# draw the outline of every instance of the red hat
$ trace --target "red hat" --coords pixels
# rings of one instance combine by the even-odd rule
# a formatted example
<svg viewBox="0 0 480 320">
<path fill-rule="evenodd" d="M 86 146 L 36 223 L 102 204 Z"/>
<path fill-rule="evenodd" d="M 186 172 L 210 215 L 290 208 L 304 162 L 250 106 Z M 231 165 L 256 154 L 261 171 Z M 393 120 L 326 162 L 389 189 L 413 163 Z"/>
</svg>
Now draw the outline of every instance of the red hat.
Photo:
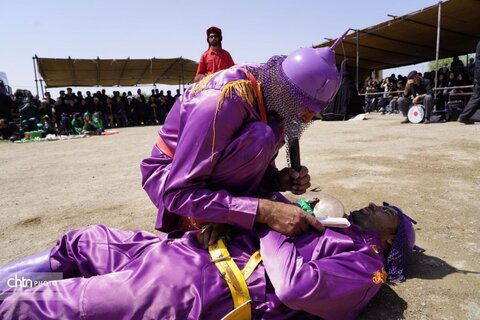
<svg viewBox="0 0 480 320">
<path fill-rule="evenodd" d="M 222 35 L 222 30 L 220 28 L 213 26 L 206 30 L 207 42 L 208 44 L 208 38 L 211 33 L 217 34 L 219 37 L 220 46 L 221 46 L 221 42 L 223 38 Z"/>
</svg>

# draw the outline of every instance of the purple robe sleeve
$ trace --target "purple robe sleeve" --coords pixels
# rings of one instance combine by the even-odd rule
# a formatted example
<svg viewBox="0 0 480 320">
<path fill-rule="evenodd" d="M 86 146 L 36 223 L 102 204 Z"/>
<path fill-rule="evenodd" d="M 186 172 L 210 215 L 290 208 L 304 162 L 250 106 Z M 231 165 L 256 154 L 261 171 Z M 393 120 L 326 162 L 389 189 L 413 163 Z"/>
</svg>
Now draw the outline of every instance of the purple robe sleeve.
<svg viewBox="0 0 480 320">
<path fill-rule="evenodd" d="M 183 106 L 188 114 L 180 115 L 180 129 L 178 133 L 179 139 L 162 196 L 162 200 L 166 209 L 179 215 L 193 217 L 210 222 L 234 224 L 250 230 L 253 226 L 259 200 L 251 197 L 233 196 L 225 190 L 211 190 L 207 184 L 209 177 L 215 174 L 215 168 L 222 152 L 233 138 L 235 134 L 247 121 L 251 121 L 249 114 L 251 107 L 239 98 L 226 98 L 220 110 L 216 113 L 220 90 L 207 90 L 190 99 Z M 214 141 L 214 145 L 212 157 L 212 145 Z M 214 118 L 216 120 L 214 133 Z"/>
<path fill-rule="evenodd" d="M 314 257 L 310 262 L 299 254 L 292 239 L 266 228 L 261 231 L 261 254 L 263 258 L 265 269 L 279 299 L 288 307 L 295 310 L 302 310 L 325 319 L 354 319 L 361 311 L 380 288 L 381 284 L 375 284 L 372 280 L 372 274 L 383 266 L 381 258 L 373 256 L 359 250 L 354 250 L 352 242 L 341 239 L 334 239 L 329 243 L 320 243 L 324 241 L 329 241 L 330 237 L 323 237 L 314 253 Z M 329 256 L 317 257 L 322 252 L 337 252 Z M 336 245 L 338 248 L 328 248 Z M 318 248 L 323 245 L 323 250 Z M 365 251 L 370 248 L 364 247 Z"/>
</svg>

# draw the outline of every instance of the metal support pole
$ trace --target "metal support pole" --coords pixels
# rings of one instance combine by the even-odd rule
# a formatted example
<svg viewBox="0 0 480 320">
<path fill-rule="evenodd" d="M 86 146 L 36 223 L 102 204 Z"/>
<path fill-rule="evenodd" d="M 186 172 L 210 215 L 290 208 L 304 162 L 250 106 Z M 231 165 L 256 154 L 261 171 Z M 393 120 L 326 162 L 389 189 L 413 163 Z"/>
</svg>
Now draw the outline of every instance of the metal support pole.
<svg viewBox="0 0 480 320">
<path fill-rule="evenodd" d="M 36 66 L 36 56 L 34 57 L 32 57 L 32 59 L 34 70 L 35 84 L 36 88 L 36 92 L 37 96 L 39 96 L 38 83 L 37 73 Z"/>
<path fill-rule="evenodd" d="M 439 68 L 438 64 L 439 54 L 440 38 L 441 28 L 441 6 L 442 2 L 440 1 L 438 4 L 438 10 L 437 25 L 436 54 L 436 64 L 434 84 L 434 87 L 437 88 L 438 79 L 438 75 L 437 73 Z M 434 91 L 434 97 L 436 100 L 437 95 L 437 91 Z"/>
<path fill-rule="evenodd" d="M 38 80 L 40 81 L 40 85 L 42 96 L 42 98 L 45 98 L 43 83 L 43 79 Z"/>
<path fill-rule="evenodd" d="M 359 31 L 357 28 L 356 33 L 356 83 L 357 93 L 359 90 Z"/>
</svg>

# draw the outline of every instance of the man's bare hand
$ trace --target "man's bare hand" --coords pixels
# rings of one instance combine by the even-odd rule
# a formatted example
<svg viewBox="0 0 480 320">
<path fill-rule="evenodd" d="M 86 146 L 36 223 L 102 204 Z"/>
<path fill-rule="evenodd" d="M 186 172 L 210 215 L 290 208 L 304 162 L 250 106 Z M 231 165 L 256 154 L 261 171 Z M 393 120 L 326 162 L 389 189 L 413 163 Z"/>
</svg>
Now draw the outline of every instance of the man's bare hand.
<svg viewBox="0 0 480 320">
<path fill-rule="evenodd" d="M 295 205 L 272 201 L 264 199 L 259 199 L 259 203 L 256 218 L 256 222 L 267 224 L 272 229 L 288 236 L 293 236 L 308 232 L 310 225 L 319 231 L 323 231 L 324 229 L 323 225 L 314 217 L 308 214 L 300 208 Z"/>
<path fill-rule="evenodd" d="M 278 184 L 282 191 L 290 191 L 294 194 L 299 195 L 305 193 L 307 189 L 311 186 L 310 180 L 310 176 L 306 167 L 302 166 L 299 173 L 292 168 L 285 168 L 278 172 L 277 180 Z"/>
<path fill-rule="evenodd" d="M 201 230 L 197 235 L 197 239 L 204 248 L 208 248 L 208 246 L 213 244 L 221 237 L 226 235 L 230 229 L 230 226 L 226 224 L 221 224 L 211 223 L 209 224 L 204 226 Z"/>
</svg>

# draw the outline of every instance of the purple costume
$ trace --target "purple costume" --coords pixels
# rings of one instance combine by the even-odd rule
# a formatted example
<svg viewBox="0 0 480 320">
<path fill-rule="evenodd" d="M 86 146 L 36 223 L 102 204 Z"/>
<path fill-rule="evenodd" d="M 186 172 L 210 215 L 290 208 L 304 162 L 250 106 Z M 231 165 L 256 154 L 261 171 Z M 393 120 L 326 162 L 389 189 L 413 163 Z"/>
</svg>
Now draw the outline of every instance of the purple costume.
<svg viewBox="0 0 480 320">
<path fill-rule="evenodd" d="M 205 249 L 201 248 L 195 237 L 195 232 L 188 232 L 175 239 L 175 233 L 167 235 L 155 235 L 147 232 L 114 230 L 101 225 L 71 231 L 61 237 L 50 253 L 50 263 L 53 271 L 64 272 L 65 277 L 77 277 L 58 281 L 56 286 L 42 286 L 17 291 L 0 304 L 0 319 L 219 319 L 233 309 L 233 302 L 227 285 Z M 292 239 L 261 225 L 254 229 L 255 236 L 248 231 L 238 232 L 227 243 L 230 254 L 241 269 L 253 252 L 259 248 L 264 261 L 255 270 L 247 282 L 252 300 L 252 319 L 287 319 L 309 313 L 327 319 L 354 319 L 378 291 L 385 278 L 383 253 L 376 250 L 381 247 L 377 235 L 366 233 L 354 225 L 347 229 L 327 229 L 323 235 L 316 232 L 310 232 Z"/>
<path fill-rule="evenodd" d="M 273 118 L 269 118 L 269 125 L 261 122 L 255 101 L 251 104 L 235 92 L 230 96 L 223 96 L 223 89 L 229 83 L 248 78 L 237 66 L 217 73 L 208 81 L 191 86 L 177 101 L 169 114 L 165 123 L 159 130 L 159 135 L 174 154 L 173 160 L 155 145 L 149 158 L 141 163 L 142 185 L 158 209 L 156 229 L 164 231 L 172 231 L 177 227 L 178 217 L 174 213 L 182 216 L 199 218 L 206 221 L 232 224 L 248 229 L 252 229 L 257 210 L 259 191 L 277 191 L 273 179 L 276 169 L 272 161 L 283 144 L 284 135 L 283 128 Z M 201 91 L 195 92 L 199 85 L 203 87 Z M 224 98 L 220 109 L 217 103 Z"/>
</svg>

